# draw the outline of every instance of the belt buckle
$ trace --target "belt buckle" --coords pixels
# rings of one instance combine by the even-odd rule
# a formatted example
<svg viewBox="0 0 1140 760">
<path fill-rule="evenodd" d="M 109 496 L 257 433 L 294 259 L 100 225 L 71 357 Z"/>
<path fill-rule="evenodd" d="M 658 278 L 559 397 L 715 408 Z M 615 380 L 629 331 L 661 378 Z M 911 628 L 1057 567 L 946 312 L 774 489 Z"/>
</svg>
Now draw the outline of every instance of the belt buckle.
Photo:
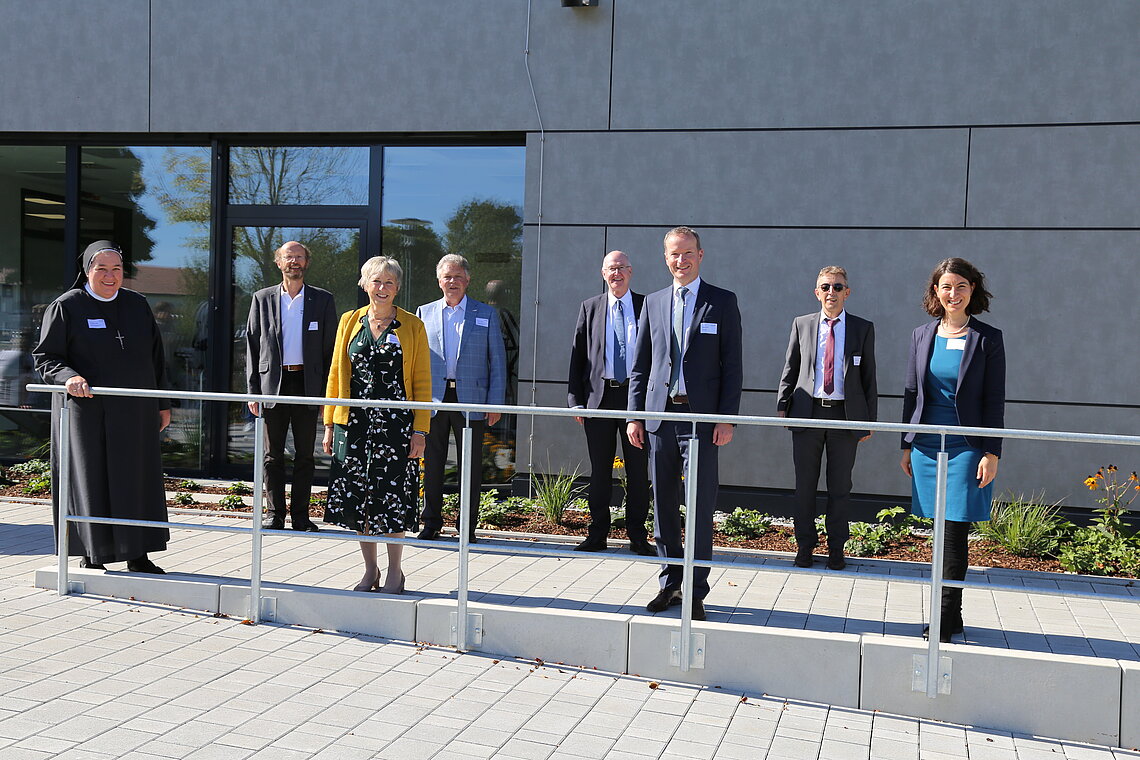
<svg viewBox="0 0 1140 760">
<path fill-rule="evenodd" d="M 606 380 L 609 387 L 614 388 L 619 388 L 623 386 L 626 382 L 620 382 L 615 379 L 611 378 Z"/>
<path fill-rule="evenodd" d="M 671 403 L 678 405 L 688 404 L 688 396 L 679 394 L 670 398 Z"/>
</svg>

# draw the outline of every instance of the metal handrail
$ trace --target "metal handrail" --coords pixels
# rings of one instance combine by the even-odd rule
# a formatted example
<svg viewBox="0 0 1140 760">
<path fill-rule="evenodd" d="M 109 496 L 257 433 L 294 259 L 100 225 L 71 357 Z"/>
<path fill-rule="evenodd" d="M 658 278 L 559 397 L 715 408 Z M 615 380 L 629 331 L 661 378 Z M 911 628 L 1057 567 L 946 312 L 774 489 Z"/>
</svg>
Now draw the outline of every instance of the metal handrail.
<svg viewBox="0 0 1140 760">
<path fill-rule="evenodd" d="M 724 422 L 737 425 L 937 434 L 942 442 L 937 458 L 936 495 L 931 573 L 929 579 L 860 572 L 859 579 L 930 585 L 930 632 L 926 668 L 926 694 L 935 699 L 938 689 L 940 599 L 942 587 L 1000 590 L 1052 596 L 1103 599 L 1105 595 L 1082 591 L 950 581 L 942 578 L 942 555 L 945 530 L 947 459 L 946 436 L 970 436 L 1140 446 L 1140 436 L 1017 429 L 752 416 L 526 406 L 368 400 L 210 392 L 95 387 L 90 390 L 95 395 L 231 402 L 249 402 L 458 411 L 468 420 L 463 432 L 465 455 L 460 463 L 459 551 L 456 623 L 456 649 L 467 652 L 468 565 L 471 552 L 504 552 L 529 555 L 566 555 L 566 551 L 532 547 L 473 547 L 469 544 L 471 507 L 470 474 L 473 459 L 480 455 L 473 448 L 469 414 L 493 412 L 524 415 L 672 421 L 691 424 L 692 435 L 685 479 L 686 503 L 685 536 L 695 537 L 697 466 L 700 444 L 696 434 L 698 424 Z M 264 418 L 258 415 L 255 420 L 254 517 L 251 528 L 77 516 L 68 515 L 69 403 L 62 404 L 58 434 L 60 470 L 64 475 L 59 486 L 58 555 L 57 593 L 67 595 L 67 522 L 81 522 L 251 533 L 250 622 L 260 622 L 261 538 L 265 532 L 261 525 L 263 474 Z M 613 555 L 612 560 L 683 566 L 679 662 L 682 672 L 690 669 L 693 571 L 697 567 L 739 569 L 741 564 L 695 559 L 694 540 L 685 540 L 684 558 L 672 558 Z M 433 542 L 324 531 L 304 534 L 305 539 L 344 540 L 405 544 L 426 548 L 451 549 Z M 61 385 L 29 384 L 26 389 L 33 392 L 66 393 Z M 818 573 L 811 569 L 779 568 L 782 573 Z M 1113 596 L 1114 600 L 1140 602 L 1140 598 Z M 778 569 L 755 566 L 756 571 L 774 571 Z"/>
</svg>

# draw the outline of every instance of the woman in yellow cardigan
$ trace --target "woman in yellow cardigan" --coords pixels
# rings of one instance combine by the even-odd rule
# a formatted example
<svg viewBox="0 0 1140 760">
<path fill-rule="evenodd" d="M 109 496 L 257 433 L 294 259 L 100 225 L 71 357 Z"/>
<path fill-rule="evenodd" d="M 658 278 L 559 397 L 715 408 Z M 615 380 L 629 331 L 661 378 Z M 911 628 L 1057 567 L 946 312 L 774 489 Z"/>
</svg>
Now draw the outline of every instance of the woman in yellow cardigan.
<svg viewBox="0 0 1140 760">
<path fill-rule="evenodd" d="M 333 456 L 325 521 L 365 534 L 400 538 L 417 527 L 419 494 L 419 459 L 423 454 L 431 411 L 375 407 L 350 407 L 329 405 L 324 408 L 324 452 Z M 345 313 L 340 319 L 326 393 L 331 398 L 431 401 L 430 360 L 426 332 L 422 321 L 393 303 L 401 285 L 402 269 L 394 259 L 377 255 L 363 264 L 359 284 L 369 297 L 369 306 Z M 388 572 L 381 587 L 375 542 L 360 543 L 365 566 L 364 577 L 354 590 L 401 594 L 406 582 L 401 569 L 402 544 L 387 544 Z"/>
</svg>

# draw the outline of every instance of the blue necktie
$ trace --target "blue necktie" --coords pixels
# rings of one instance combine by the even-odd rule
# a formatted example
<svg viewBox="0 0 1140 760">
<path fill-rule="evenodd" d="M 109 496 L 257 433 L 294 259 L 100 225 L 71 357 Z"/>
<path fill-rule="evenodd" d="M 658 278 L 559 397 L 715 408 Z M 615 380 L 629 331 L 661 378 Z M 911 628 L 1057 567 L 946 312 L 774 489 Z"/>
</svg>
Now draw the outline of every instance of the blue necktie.
<svg viewBox="0 0 1140 760">
<path fill-rule="evenodd" d="M 614 339 L 613 368 L 614 379 L 621 384 L 627 380 L 627 367 L 626 324 L 623 305 L 619 299 L 616 303 L 616 312 L 613 319 Z"/>
<path fill-rule="evenodd" d="M 677 297 L 674 307 L 673 322 L 672 361 L 669 395 L 674 397 L 679 391 L 679 382 L 681 374 L 681 366 L 684 341 L 684 322 L 685 298 L 689 291 L 686 287 L 682 287 L 677 290 Z"/>
</svg>

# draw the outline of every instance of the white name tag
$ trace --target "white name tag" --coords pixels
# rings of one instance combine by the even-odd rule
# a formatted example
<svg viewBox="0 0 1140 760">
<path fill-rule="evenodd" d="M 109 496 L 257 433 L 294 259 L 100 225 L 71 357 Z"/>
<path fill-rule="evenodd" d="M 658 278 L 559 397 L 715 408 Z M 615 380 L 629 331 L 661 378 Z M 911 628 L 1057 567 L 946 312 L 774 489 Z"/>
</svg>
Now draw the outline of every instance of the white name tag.
<svg viewBox="0 0 1140 760">
<path fill-rule="evenodd" d="M 718 334 L 718 327 L 717 323 L 700 323 L 700 334 Z"/>
<path fill-rule="evenodd" d="M 948 338 L 946 346 L 948 350 L 960 350 L 964 351 L 966 344 L 966 338 Z"/>
<path fill-rule="evenodd" d="M 862 357 L 860 356 L 862 355 L 855 355 L 857 356 L 853 356 L 853 365 L 856 366 L 860 366 Z"/>
<path fill-rule="evenodd" d="M 312 321 L 309 323 L 308 330 L 311 331 L 317 331 L 319 328 L 317 321 Z"/>
<path fill-rule="evenodd" d="M 100 318 L 101 319 L 87 319 L 89 329 L 105 329 L 106 327 L 105 320 Z"/>
<path fill-rule="evenodd" d="M 387 342 L 397 345 L 400 345 L 400 341 L 398 335 L 393 332 L 389 333 L 387 338 Z"/>
<path fill-rule="evenodd" d="M 480 327 L 488 327 L 489 323 L 488 319 L 484 318 L 476 318 L 475 321 L 476 325 Z"/>
</svg>

